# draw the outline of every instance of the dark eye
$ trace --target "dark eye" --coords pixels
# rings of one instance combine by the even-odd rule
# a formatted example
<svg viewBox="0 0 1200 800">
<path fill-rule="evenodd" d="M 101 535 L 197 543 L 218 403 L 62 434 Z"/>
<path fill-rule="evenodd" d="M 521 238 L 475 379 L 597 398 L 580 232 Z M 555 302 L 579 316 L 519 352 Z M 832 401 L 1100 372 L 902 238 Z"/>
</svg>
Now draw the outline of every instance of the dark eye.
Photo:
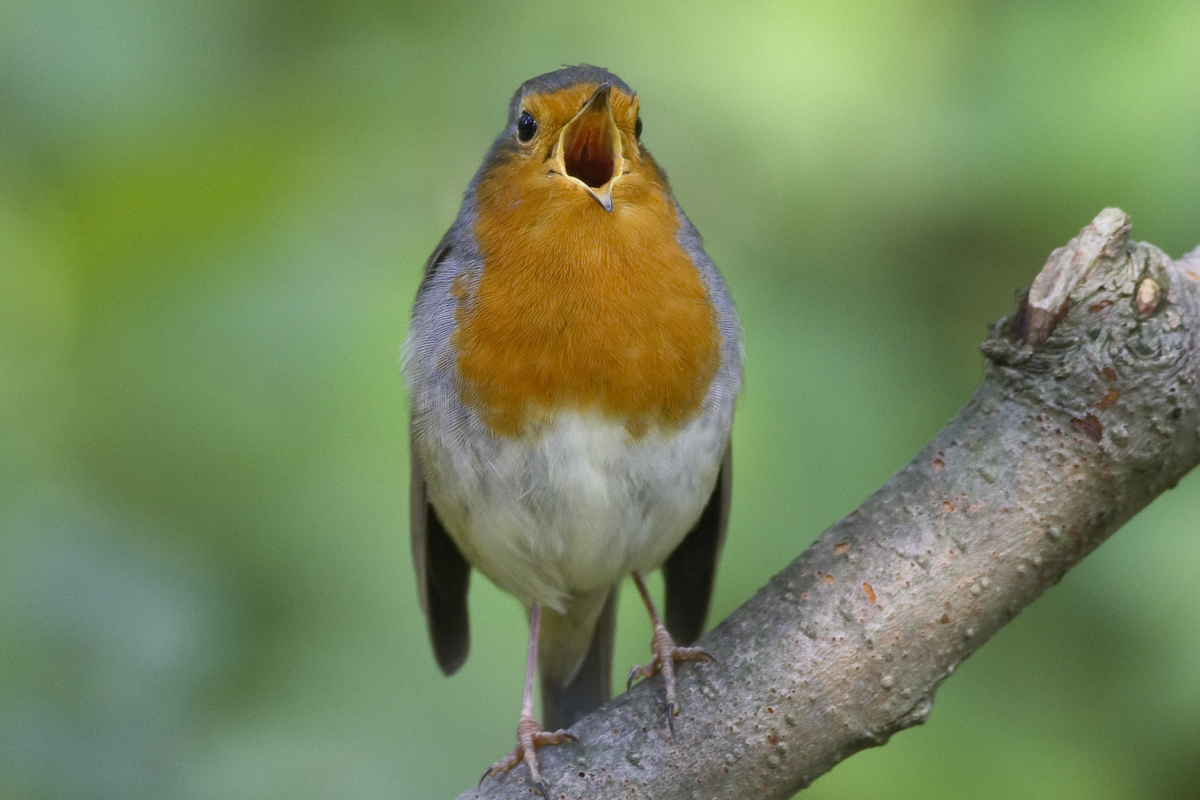
<svg viewBox="0 0 1200 800">
<path fill-rule="evenodd" d="M 640 140 L 640 138 L 643 128 L 643 124 L 641 118 L 638 116 L 635 123 L 635 134 L 636 138 Z"/>
<path fill-rule="evenodd" d="M 537 122 L 530 113 L 526 111 L 522 111 L 518 121 L 518 137 L 521 142 L 529 142 L 537 132 Z"/>
</svg>

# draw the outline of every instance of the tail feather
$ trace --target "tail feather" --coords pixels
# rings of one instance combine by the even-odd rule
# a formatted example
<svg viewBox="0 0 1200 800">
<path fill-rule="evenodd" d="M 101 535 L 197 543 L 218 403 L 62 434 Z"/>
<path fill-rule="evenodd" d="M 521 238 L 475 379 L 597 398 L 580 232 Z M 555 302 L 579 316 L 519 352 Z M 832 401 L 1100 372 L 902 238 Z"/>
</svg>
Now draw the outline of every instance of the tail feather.
<svg viewBox="0 0 1200 800">
<path fill-rule="evenodd" d="M 568 728 L 579 719 L 595 710 L 610 698 L 616 615 L 616 598 L 618 593 L 615 588 L 610 592 L 597 621 L 590 645 L 582 663 L 570 681 L 564 685 L 553 684 L 544 679 L 541 683 L 542 711 L 542 723 L 545 729 L 551 731 Z"/>
</svg>

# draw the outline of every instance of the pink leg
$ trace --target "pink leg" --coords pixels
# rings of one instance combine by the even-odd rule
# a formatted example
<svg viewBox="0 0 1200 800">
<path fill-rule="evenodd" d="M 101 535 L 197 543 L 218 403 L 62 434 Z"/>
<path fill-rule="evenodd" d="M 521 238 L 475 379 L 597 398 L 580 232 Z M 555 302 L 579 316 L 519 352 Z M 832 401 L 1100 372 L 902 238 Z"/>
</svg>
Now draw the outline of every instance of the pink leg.
<svg viewBox="0 0 1200 800">
<path fill-rule="evenodd" d="M 653 631 L 651 646 L 653 657 L 651 662 L 645 666 L 635 665 L 630 671 L 627 683 L 627 690 L 636 678 L 649 678 L 661 672 L 664 679 L 670 736 L 674 736 L 673 717 L 681 712 L 676 698 L 674 668 L 674 662 L 691 660 L 716 661 L 713 656 L 700 648 L 692 647 L 677 647 L 661 621 L 642 576 L 634 572 L 633 578 L 652 621 Z"/>
<path fill-rule="evenodd" d="M 537 747 L 544 745 L 556 745 L 566 741 L 579 741 L 575 736 L 563 730 L 548 732 L 542 730 L 533 712 L 533 684 L 537 657 L 538 637 L 541 613 L 541 605 L 536 603 L 531 606 L 530 621 L 530 633 L 527 657 L 527 665 L 522 708 L 517 727 L 518 744 L 505 758 L 489 767 L 480 779 L 480 784 L 485 779 L 508 771 L 523 761 L 528 765 L 535 786 L 544 799 L 549 800 L 548 789 L 541 776 L 535 751 Z"/>
</svg>

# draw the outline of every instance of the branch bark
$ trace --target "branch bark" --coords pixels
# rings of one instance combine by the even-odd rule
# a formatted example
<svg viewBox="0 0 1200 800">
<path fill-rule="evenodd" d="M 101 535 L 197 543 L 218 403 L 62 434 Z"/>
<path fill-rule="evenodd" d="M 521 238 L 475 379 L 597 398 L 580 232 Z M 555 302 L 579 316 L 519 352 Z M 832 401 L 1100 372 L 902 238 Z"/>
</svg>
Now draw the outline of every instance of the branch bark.
<svg viewBox="0 0 1200 800">
<path fill-rule="evenodd" d="M 969 402 L 929 445 L 857 509 L 820 536 L 808 549 L 700 642 L 720 664 L 681 664 L 677 672 L 683 712 L 668 740 L 659 679 L 644 682 L 578 723 L 571 731 L 587 745 L 539 749 L 542 771 L 555 798 L 787 798 L 858 750 L 885 743 L 893 733 L 925 721 L 939 685 L 971 653 L 1142 508 L 1200 461 L 1200 248 L 1175 263 L 1154 246 L 1129 242 L 1130 219 L 1118 209 L 1106 209 L 1064 248 L 1056 249 L 1013 313 L 993 325 L 981 349 L 986 357 L 984 377 Z M 536 797 L 521 767 L 461 797 Z"/>
</svg>

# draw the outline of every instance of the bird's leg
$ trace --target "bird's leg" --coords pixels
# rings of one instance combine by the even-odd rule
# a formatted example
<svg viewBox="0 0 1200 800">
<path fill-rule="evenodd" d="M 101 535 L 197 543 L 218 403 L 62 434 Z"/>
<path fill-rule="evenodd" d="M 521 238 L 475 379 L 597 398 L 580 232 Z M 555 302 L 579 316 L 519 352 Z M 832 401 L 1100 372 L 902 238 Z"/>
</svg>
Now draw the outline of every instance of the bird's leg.
<svg viewBox="0 0 1200 800">
<path fill-rule="evenodd" d="M 523 761 L 528 765 L 534 785 L 542 796 L 549 800 L 548 789 L 541 776 L 535 750 L 539 746 L 551 744 L 556 745 L 566 741 L 580 742 L 576 737 L 564 730 L 549 732 L 542 730 L 533 712 L 533 683 L 536 664 L 541 611 L 541 605 L 535 602 L 530 609 L 530 633 L 527 657 L 527 665 L 522 708 L 517 727 L 518 744 L 505 758 L 489 767 L 480 779 L 480 783 L 487 778 L 508 771 Z"/>
<path fill-rule="evenodd" d="M 627 682 L 627 691 L 636 678 L 650 678 L 661 671 L 664 679 L 669 730 L 673 738 L 674 734 L 673 717 L 680 713 L 680 707 L 676 699 L 674 669 L 674 663 L 678 661 L 716 661 L 712 655 L 698 647 L 678 647 L 662 622 L 651 598 L 643 578 L 640 574 L 635 572 L 633 578 L 652 621 L 653 631 L 651 646 L 653 657 L 648 665 L 636 665 L 631 669 Z"/>
</svg>

